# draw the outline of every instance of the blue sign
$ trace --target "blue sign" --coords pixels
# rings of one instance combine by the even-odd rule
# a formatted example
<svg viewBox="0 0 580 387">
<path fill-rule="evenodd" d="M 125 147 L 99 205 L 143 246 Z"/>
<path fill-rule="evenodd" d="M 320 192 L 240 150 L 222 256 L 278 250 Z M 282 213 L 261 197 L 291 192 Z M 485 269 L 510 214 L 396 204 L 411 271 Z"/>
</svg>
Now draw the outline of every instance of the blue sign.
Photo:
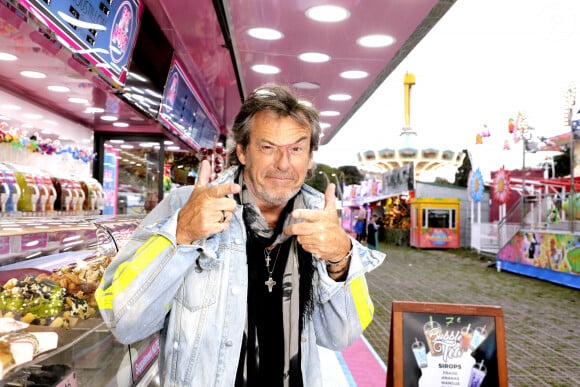
<svg viewBox="0 0 580 387">
<path fill-rule="evenodd" d="M 180 65 L 174 60 L 168 75 L 158 119 L 163 123 L 186 143 L 196 149 L 203 147 L 212 147 L 214 140 L 219 134 L 217 125 L 212 121 L 210 116 L 204 108 L 199 97 L 195 92 L 191 84 L 186 77 Z"/>
<path fill-rule="evenodd" d="M 125 81 L 136 37 L 142 10 L 142 5 L 139 0 L 66 0 L 62 1 L 42 0 L 22 0 L 21 4 L 29 10 L 42 23 L 55 33 L 59 40 L 80 56 L 107 78 L 116 87 L 121 87 Z"/>
</svg>

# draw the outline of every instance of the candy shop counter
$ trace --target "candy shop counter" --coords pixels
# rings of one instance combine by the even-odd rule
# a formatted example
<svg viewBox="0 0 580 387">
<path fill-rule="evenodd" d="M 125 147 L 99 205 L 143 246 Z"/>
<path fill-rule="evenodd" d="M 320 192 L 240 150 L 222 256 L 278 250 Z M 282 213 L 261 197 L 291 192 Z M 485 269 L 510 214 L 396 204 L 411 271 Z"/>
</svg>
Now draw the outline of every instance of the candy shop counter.
<svg viewBox="0 0 580 387">
<path fill-rule="evenodd" d="M 154 385 L 159 344 L 158 337 L 151 337 L 130 346 L 120 344 L 113 337 L 101 319 L 94 297 L 94 293 L 105 269 L 120 248 L 140 222 L 139 217 L 47 218 L 0 218 L 0 384 L 8 386 L 95 386 Z"/>
</svg>

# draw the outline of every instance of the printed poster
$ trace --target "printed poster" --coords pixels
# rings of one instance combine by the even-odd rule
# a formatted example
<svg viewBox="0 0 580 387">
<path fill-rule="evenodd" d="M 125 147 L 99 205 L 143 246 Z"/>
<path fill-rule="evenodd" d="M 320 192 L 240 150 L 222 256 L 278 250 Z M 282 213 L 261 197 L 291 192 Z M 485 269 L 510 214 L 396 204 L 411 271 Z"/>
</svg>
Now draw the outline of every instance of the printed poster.
<svg viewBox="0 0 580 387">
<path fill-rule="evenodd" d="M 498 386 L 497 347 L 495 332 L 495 320 L 494 316 L 457 315 L 405 312 L 403 316 L 403 360 L 404 386 L 435 387 L 485 387 Z"/>
</svg>

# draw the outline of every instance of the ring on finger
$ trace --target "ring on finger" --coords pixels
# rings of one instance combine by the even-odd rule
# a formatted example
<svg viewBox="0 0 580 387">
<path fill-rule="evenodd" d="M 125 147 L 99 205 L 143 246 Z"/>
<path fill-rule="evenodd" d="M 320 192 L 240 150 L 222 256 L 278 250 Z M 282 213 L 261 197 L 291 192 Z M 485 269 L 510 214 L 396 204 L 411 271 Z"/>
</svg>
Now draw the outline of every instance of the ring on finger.
<svg viewBox="0 0 580 387">
<path fill-rule="evenodd" d="M 224 223 L 227 217 L 226 212 L 223 210 L 221 210 L 221 217 L 222 215 L 221 219 L 217 222 L 221 223 Z"/>
</svg>

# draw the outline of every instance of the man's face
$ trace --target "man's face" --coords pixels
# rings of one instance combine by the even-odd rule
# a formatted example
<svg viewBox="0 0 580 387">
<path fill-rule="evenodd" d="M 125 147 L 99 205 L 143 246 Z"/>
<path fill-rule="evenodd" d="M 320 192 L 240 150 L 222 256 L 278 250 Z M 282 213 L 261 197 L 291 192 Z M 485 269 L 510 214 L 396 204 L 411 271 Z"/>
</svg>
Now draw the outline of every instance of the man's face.
<svg viewBox="0 0 580 387">
<path fill-rule="evenodd" d="M 250 131 L 250 139 L 247 149 L 238 144 L 236 149 L 239 160 L 244 166 L 244 180 L 255 197 L 259 208 L 265 208 L 283 206 L 297 193 L 304 182 L 308 171 L 312 166 L 312 155 L 310 149 L 311 128 L 301 126 L 290 117 L 278 117 L 273 113 L 265 111 L 255 114 Z"/>
</svg>

